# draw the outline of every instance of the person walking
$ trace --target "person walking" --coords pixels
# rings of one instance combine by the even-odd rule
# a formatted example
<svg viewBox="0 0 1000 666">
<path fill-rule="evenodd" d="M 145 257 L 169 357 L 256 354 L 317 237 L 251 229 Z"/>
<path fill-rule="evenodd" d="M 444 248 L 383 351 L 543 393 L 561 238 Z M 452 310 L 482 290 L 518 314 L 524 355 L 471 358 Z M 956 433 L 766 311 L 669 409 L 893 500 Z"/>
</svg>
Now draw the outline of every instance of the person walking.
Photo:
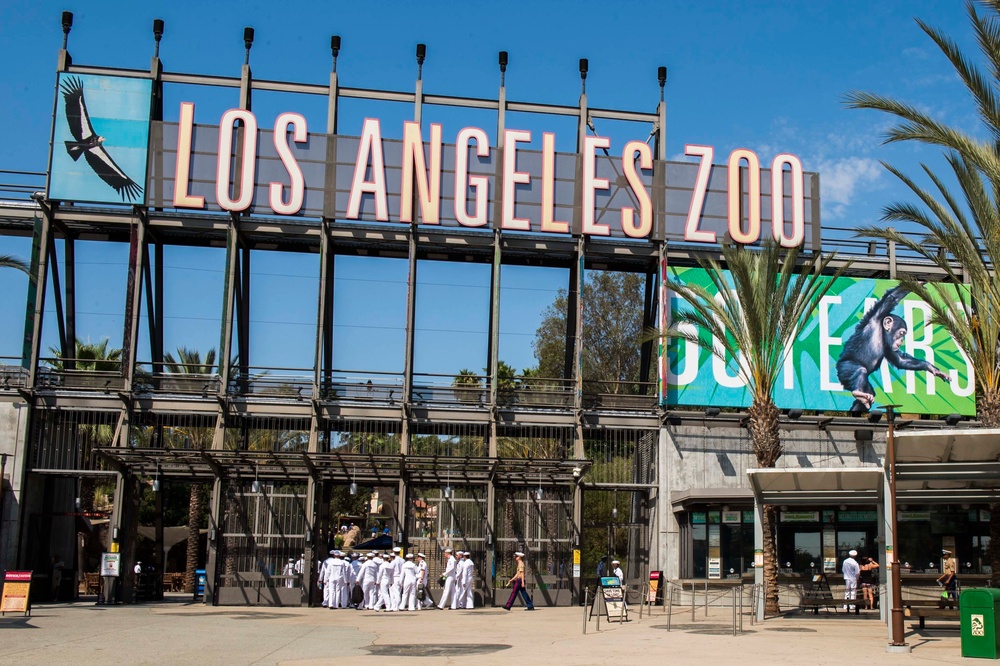
<svg viewBox="0 0 1000 666">
<path fill-rule="evenodd" d="M 956 575 L 954 566 L 949 562 L 946 563 L 944 573 L 935 581 L 946 590 L 943 594 L 939 605 L 943 607 L 946 602 L 950 606 L 956 603 L 958 594 L 957 592 L 958 580 Z M 946 556 L 951 554 L 946 552 Z"/>
<path fill-rule="evenodd" d="M 395 611 L 398 604 L 398 600 L 395 595 L 394 578 L 394 567 L 390 557 L 387 555 L 379 566 L 377 579 L 379 587 L 379 596 L 377 601 L 373 610 L 377 612 L 384 608 L 386 612 L 391 612 Z"/>
<path fill-rule="evenodd" d="M 378 591 L 377 584 L 377 575 L 379 566 L 383 561 L 373 552 L 369 552 L 367 560 L 363 563 L 360 571 L 360 575 L 364 597 L 364 601 L 362 607 L 368 610 L 373 610 L 376 604 Z"/>
<path fill-rule="evenodd" d="M 465 580 L 464 576 L 465 572 L 465 560 L 463 551 L 455 551 L 456 568 L 455 571 L 455 590 L 452 597 L 451 608 L 453 610 L 464 607 L 466 592 L 464 585 Z"/>
<path fill-rule="evenodd" d="M 853 549 L 849 551 L 849 556 L 844 561 L 842 565 L 842 570 L 845 586 L 845 600 L 855 600 L 856 596 L 858 579 L 860 572 L 860 566 L 854 558 L 858 555 L 857 551 Z M 844 610 L 853 610 L 856 604 L 844 604 Z"/>
<path fill-rule="evenodd" d="M 465 599 L 464 608 L 471 609 L 475 606 L 474 600 L 475 566 L 473 561 L 471 552 L 465 550 L 464 557 L 463 586 L 465 591 Z"/>
<path fill-rule="evenodd" d="M 445 565 L 445 569 L 443 574 L 444 582 L 444 586 L 440 602 L 438 604 L 438 609 L 444 609 L 449 600 L 453 598 L 455 593 L 455 581 L 457 560 L 453 556 L 452 550 L 449 548 L 444 549 Z"/>
<path fill-rule="evenodd" d="M 332 564 L 336 550 L 329 550 L 329 557 L 324 560 L 320 566 L 318 574 L 318 580 L 322 590 L 322 598 L 321 607 L 331 608 L 332 595 L 331 587 L 327 582 L 328 572 Z"/>
<path fill-rule="evenodd" d="M 394 579 L 395 593 L 394 597 L 397 601 L 397 606 L 395 610 L 400 610 L 399 605 L 402 600 L 403 572 L 403 565 L 406 563 L 402 556 L 402 549 L 394 546 L 392 563 L 394 570 Z"/>
<path fill-rule="evenodd" d="M 339 550 L 335 550 L 333 557 L 327 569 L 325 584 L 329 590 L 330 596 L 327 608 L 332 609 L 347 607 L 344 601 L 344 595 L 347 584 L 348 577 L 346 572 L 348 567 L 347 563 L 342 559 L 342 554 Z"/>
<path fill-rule="evenodd" d="M 418 567 L 414 561 L 414 554 L 408 553 L 405 557 L 405 561 L 402 570 L 402 595 L 399 610 L 404 611 L 416 611 L 416 591 Z"/>
<path fill-rule="evenodd" d="M 289 588 L 294 587 L 296 571 L 295 570 L 295 559 L 290 557 L 282 570 L 282 575 L 286 577 L 284 583 L 284 587 Z"/>
<path fill-rule="evenodd" d="M 429 573 L 425 555 L 422 553 L 417 553 L 417 560 L 418 573 L 417 578 L 417 593 L 418 609 L 431 607 L 434 603 L 431 593 L 429 582 Z"/>
<path fill-rule="evenodd" d="M 504 606 L 505 610 L 510 611 L 513 604 L 518 594 L 520 593 L 526 606 L 525 610 L 535 610 L 532 601 L 525 589 L 525 568 L 523 560 L 524 556 L 523 552 L 518 551 L 514 553 L 516 564 L 516 574 L 510 579 L 508 584 L 513 588 L 507 602 Z"/>
</svg>

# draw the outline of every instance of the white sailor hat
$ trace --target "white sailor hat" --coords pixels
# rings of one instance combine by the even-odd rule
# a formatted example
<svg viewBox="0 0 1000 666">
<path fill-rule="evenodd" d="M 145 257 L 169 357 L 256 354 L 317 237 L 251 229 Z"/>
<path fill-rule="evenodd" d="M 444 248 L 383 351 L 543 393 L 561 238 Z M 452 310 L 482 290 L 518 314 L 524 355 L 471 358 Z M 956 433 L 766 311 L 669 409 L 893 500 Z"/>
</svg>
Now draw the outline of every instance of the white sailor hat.
<svg viewBox="0 0 1000 666">
<path fill-rule="evenodd" d="M 288 560 L 289 562 L 293 562 L 296 560 L 292 557 L 289 557 Z"/>
<path fill-rule="evenodd" d="M 405 556 L 405 559 L 413 559 L 414 557 L 415 556 L 411 553 L 407 553 Z"/>
<path fill-rule="evenodd" d="M 393 553 L 398 553 L 402 552 L 402 551 L 401 547 L 394 547 L 392 550 Z"/>
<path fill-rule="evenodd" d="M 331 555 L 335 555 L 337 553 L 336 549 L 333 549 L 329 551 L 330 556 Z"/>
<path fill-rule="evenodd" d="M 513 553 L 515 557 L 522 557 L 522 559 L 525 555 L 524 553 L 520 551 L 517 551 Z"/>
<path fill-rule="evenodd" d="M 620 561 L 618 560 L 612 560 L 611 564 L 620 564 Z"/>
<path fill-rule="evenodd" d="M 352 552 L 350 556 L 353 559 L 357 559 L 359 556 L 360 555 L 356 552 Z"/>
<path fill-rule="evenodd" d="M 451 553 L 453 552 L 452 549 L 448 548 L 445 548 L 443 552 L 446 553 Z"/>
<path fill-rule="evenodd" d="M 417 557 L 423 558 L 426 559 L 426 556 L 422 553 L 417 553 Z"/>
<path fill-rule="evenodd" d="M 373 557 L 377 556 L 377 553 L 373 551 L 368 553 L 368 557 Z"/>
<path fill-rule="evenodd" d="M 464 556 L 468 557 L 472 555 L 472 553 L 468 551 L 465 551 L 464 554 Z"/>
<path fill-rule="evenodd" d="M 852 549 L 852 550 L 849 551 L 849 555 L 850 557 L 854 557 L 858 555 L 858 553 L 857 551 Z"/>
</svg>

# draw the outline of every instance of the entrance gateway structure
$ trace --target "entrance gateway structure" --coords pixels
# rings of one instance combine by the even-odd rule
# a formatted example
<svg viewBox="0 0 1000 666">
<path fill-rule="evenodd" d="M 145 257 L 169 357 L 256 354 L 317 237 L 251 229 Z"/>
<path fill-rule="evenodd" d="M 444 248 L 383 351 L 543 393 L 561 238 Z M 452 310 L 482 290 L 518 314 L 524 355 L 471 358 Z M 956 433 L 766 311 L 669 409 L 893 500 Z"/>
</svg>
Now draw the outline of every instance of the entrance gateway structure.
<svg viewBox="0 0 1000 666">
<path fill-rule="evenodd" d="M 645 283 L 642 317 L 646 329 L 667 326 L 667 270 L 692 266 L 697 252 L 712 252 L 719 234 L 770 225 L 785 244 L 855 254 L 857 276 L 916 269 L 892 249 L 821 243 L 818 174 L 803 172 L 797 158 L 779 154 L 768 171 L 751 151 L 733 151 L 726 165 L 712 166 L 712 148 L 687 145 L 694 162 L 666 162 L 665 67 L 658 72 L 660 100 L 650 113 L 590 107 L 585 90 L 588 62 L 580 60 L 581 96 L 575 106 L 510 101 L 503 86 L 508 54 L 500 53 L 500 86 L 496 100 L 425 94 L 420 74 L 427 51 L 418 44 L 415 90 L 390 92 L 342 86 L 337 68 L 342 43 L 333 37 L 330 81 L 319 84 L 254 80 L 249 63 L 254 31 L 243 34 L 247 60 L 238 77 L 167 72 L 158 56 L 162 22 L 154 22 L 156 53 L 147 72 L 75 64 L 64 44 L 59 56 L 53 150 L 45 186 L 27 187 L 0 204 L 0 234 L 33 237 L 23 351 L 0 368 L 5 449 L 0 567 L 47 571 L 52 556 L 77 553 L 68 569 L 83 569 L 75 535 L 96 519 L 80 509 L 81 479 L 103 479 L 115 487 L 104 549 L 121 551 L 124 572 L 134 566 L 142 494 L 176 483 L 209 487 L 209 516 L 199 549 L 206 571 L 206 600 L 217 603 L 300 603 L 311 598 L 313 581 L 305 575 L 301 594 L 269 592 L 282 563 L 303 553 L 310 572 L 331 544 L 337 525 L 329 510 L 332 495 L 367 493 L 373 498 L 357 522 L 375 525 L 395 543 L 430 556 L 433 574 L 445 547 L 472 551 L 480 601 L 490 604 L 515 550 L 526 550 L 538 604 L 579 601 L 603 554 L 618 555 L 631 582 L 660 569 L 670 578 L 742 578 L 753 573 L 754 498 L 746 472 L 753 466 L 741 409 L 699 411 L 717 400 L 682 396 L 676 366 L 661 346 L 635 342 L 638 377 L 591 377 L 583 370 L 587 271 L 637 273 Z M 490 277 L 486 367 L 480 376 L 417 371 L 420 274 L 433 261 L 488 266 Z M 319 254 L 313 367 L 260 367 L 251 354 L 251 257 L 274 251 Z M 373 354 L 344 369 L 334 364 L 337 263 L 357 259 L 407 263 L 402 367 L 386 372 Z M 504 266 L 557 266 L 567 274 L 563 371 L 553 378 L 507 372 L 500 356 L 501 271 Z M 225 248 L 218 362 L 167 361 L 164 252 L 180 246 Z M 120 359 L 89 365 L 75 357 L 77 248 L 93 240 L 128 247 Z M 881 455 L 874 427 L 840 409 L 784 419 L 786 452 L 779 466 L 877 470 Z M 779 558 L 834 527 L 833 553 L 822 535 L 820 557 L 839 563 L 839 533 L 859 533 L 872 546 L 881 532 L 875 494 L 852 515 L 845 500 L 810 496 L 818 519 L 805 530 L 779 528 Z M 540 151 L 529 149 L 532 133 L 514 128 L 520 113 L 574 128 L 575 152 L 555 152 L 556 136 L 545 134 Z M 441 107 L 490 116 L 489 128 L 464 128 L 448 146 L 433 119 Z M 238 104 L 220 117 L 204 118 L 190 85 L 228 92 Z M 271 124 L 253 114 L 251 101 L 260 94 L 288 96 L 289 109 Z M 92 115 L 99 107 L 133 110 L 90 126 L 108 136 L 94 146 L 78 108 L 81 98 Z M 392 105 L 407 105 L 414 121 L 397 128 L 361 116 Z M 114 120 L 149 126 L 147 143 L 125 146 L 114 135 Z M 44 358 L 45 311 L 54 309 L 60 359 Z M 320 126 L 293 107 L 299 97 L 325 105 Z M 763 190 L 727 174 L 741 168 L 768 184 Z M 630 128 L 624 136 L 601 136 L 602 125 Z M 116 163 L 114 173 L 100 166 L 100 149 Z M 760 205 L 740 206 L 746 192 L 758 196 Z M 788 575 L 802 569 L 789 558 Z M 67 37 L 73 16 L 62 17 Z"/>
</svg>

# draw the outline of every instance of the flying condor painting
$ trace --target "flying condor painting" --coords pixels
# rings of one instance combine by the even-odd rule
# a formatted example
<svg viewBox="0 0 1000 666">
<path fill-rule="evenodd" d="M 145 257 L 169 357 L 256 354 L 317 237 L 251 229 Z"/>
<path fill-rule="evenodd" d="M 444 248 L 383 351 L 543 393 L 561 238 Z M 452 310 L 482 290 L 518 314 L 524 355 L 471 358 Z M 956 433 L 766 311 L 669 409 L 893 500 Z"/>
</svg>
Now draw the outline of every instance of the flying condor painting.
<svg viewBox="0 0 1000 666">
<path fill-rule="evenodd" d="M 61 83 L 61 90 L 64 98 L 67 122 L 71 133 L 75 140 L 64 142 L 68 153 L 75 162 L 82 156 L 97 175 L 117 192 L 126 203 L 140 200 L 143 189 L 118 166 L 103 145 L 105 138 L 96 133 L 89 118 L 81 80 L 76 77 L 69 77 Z"/>
</svg>

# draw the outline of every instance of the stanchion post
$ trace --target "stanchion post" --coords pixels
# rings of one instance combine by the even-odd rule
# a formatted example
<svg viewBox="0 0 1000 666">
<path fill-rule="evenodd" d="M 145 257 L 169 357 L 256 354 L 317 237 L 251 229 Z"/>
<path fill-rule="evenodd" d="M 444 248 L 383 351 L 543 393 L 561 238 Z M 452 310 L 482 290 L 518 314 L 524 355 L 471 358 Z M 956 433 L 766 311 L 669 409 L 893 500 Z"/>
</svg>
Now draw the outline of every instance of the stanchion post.
<svg viewBox="0 0 1000 666">
<path fill-rule="evenodd" d="M 589 598 L 589 589 L 585 589 L 585 593 L 583 611 L 583 634 L 586 635 L 587 631 L 587 622 L 588 618 L 587 613 L 587 609 Z"/>
</svg>

